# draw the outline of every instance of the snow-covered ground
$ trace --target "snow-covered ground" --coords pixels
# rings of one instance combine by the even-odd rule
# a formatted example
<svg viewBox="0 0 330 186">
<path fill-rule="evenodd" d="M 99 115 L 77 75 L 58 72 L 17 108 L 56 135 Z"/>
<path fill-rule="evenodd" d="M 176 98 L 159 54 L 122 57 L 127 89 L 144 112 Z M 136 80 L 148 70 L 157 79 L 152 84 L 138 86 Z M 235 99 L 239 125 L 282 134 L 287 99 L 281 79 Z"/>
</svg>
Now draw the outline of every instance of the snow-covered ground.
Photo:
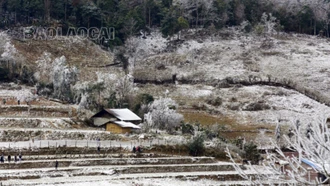
<svg viewBox="0 0 330 186">
<path fill-rule="evenodd" d="M 133 148 L 133 146 L 149 147 L 153 145 L 162 145 L 166 144 L 171 145 L 181 144 L 181 141 L 169 140 L 164 139 L 154 140 L 129 140 L 131 141 L 118 140 L 96 141 L 97 137 L 102 135 L 104 132 L 99 132 L 94 131 L 94 139 L 78 140 L 80 139 L 74 140 L 70 139 L 66 140 L 60 139 L 62 140 L 39 140 L 21 141 L 0 142 L 0 149 L 13 148 L 18 149 L 27 148 L 43 148 L 63 146 L 72 147 L 95 147 L 95 148 L 99 146 L 103 148 L 121 147 L 129 151 Z M 72 131 L 75 132 L 77 131 Z"/>
<path fill-rule="evenodd" d="M 169 52 L 166 49 L 161 41 L 160 35 L 154 35 L 146 40 L 136 38 L 136 45 L 140 52 L 136 64 L 137 71 L 143 71 L 148 74 L 147 78 L 160 77 L 156 75 L 161 73 L 163 77 L 170 77 L 176 73 L 179 82 L 174 86 L 152 86 L 148 85 L 140 88 L 140 92 L 149 92 L 156 96 L 163 96 L 165 89 L 171 90 L 168 96 L 176 98 L 182 106 L 204 102 L 203 98 L 207 98 L 211 95 L 217 95 L 225 101 L 221 106 L 215 109 L 240 121 L 244 124 L 253 123 L 274 124 L 278 121 L 288 122 L 292 120 L 298 120 L 309 123 L 320 117 L 328 117 L 329 107 L 322 104 L 330 102 L 330 90 L 329 86 L 330 80 L 330 74 L 329 70 L 330 64 L 330 44 L 327 38 L 305 35 L 280 33 L 276 35 L 263 37 L 242 33 L 233 28 L 219 31 L 219 36 L 207 35 L 195 40 L 184 38 L 188 35 L 183 34 L 180 42 Z M 232 78 L 249 81 L 249 77 L 256 77 L 260 80 L 266 81 L 270 80 L 276 82 L 287 82 L 300 92 L 277 87 L 267 87 L 260 86 L 232 88 L 224 88 L 216 86 L 207 86 L 206 83 L 216 85 L 218 81 L 228 78 Z M 271 107 L 267 110 L 249 111 L 243 109 L 249 104 L 257 101 L 262 101 Z M 180 84 L 180 80 L 188 80 L 201 83 L 196 85 L 186 84 Z M 146 43 L 151 43 L 158 52 L 151 48 L 145 47 Z M 155 68 L 156 64 L 165 64 L 164 69 Z M 315 100 L 313 100 L 299 93 L 306 93 Z M 229 35 L 228 39 L 221 37 L 221 33 Z M 228 101 L 232 98 L 238 101 Z M 195 30 L 188 30 L 190 34 Z"/>
</svg>

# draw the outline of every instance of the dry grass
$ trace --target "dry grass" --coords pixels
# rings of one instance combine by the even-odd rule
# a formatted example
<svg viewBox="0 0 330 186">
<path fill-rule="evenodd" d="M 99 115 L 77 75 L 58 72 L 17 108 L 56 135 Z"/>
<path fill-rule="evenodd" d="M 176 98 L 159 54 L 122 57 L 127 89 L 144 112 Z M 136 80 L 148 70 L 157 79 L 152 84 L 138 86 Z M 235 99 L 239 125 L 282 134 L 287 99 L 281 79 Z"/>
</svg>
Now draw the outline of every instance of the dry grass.
<svg viewBox="0 0 330 186">
<path fill-rule="evenodd" d="M 30 40 L 26 41 L 12 40 L 12 42 L 24 61 L 24 64 L 32 69 L 36 68 L 37 63 L 35 62 L 42 57 L 44 52 L 47 52 L 51 54 L 51 59 L 53 60 L 58 57 L 65 56 L 69 65 L 71 66 L 75 66 L 79 69 L 80 75 L 79 79 L 82 81 L 91 80 L 96 80 L 95 73 L 97 71 L 103 71 L 98 67 L 102 67 L 109 64 L 113 64 L 114 57 L 111 53 L 101 49 L 99 46 L 90 41 L 86 40 L 81 41 L 77 40 L 73 41 L 69 41 L 68 39 L 63 37 L 62 39 L 48 41 L 44 40 Z M 109 71 L 107 67 L 103 70 Z"/>
<path fill-rule="evenodd" d="M 224 116 L 217 116 L 211 115 L 205 112 L 198 112 L 188 111 L 187 110 L 179 112 L 184 115 L 184 118 L 185 122 L 190 123 L 200 123 L 202 126 L 207 127 L 211 125 L 216 124 L 223 126 L 223 132 L 219 132 L 221 136 L 227 139 L 235 139 L 241 136 L 245 137 L 247 140 L 251 140 L 255 139 L 258 134 L 260 129 L 266 129 L 272 131 L 274 130 L 274 126 L 255 124 L 243 124 L 241 123 L 237 120 L 236 119 Z"/>
<path fill-rule="evenodd" d="M 184 111 L 179 112 L 184 115 L 185 121 L 185 122 L 192 123 L 197 123 L 197 122 L 204 126 L 213 125 L 213 124 L 226 125 L 231 125 L 236 124 L 236 121 L 233 119 L 225 117 L 220 117 L 214 116 L 204 112 L 200 112 Z"/>
<path fill-rule="evenodd" d="M 46 51 L 52 54 L 52 57 L 56 58 L 64 55 L 67 59 L 70 65 L 92 65 L 90 66 L 97 65 L 95 66 L 102 65 L 112 63 L 113 58 L 110 54 L 105 51 L 103 51 L 100 47 L 89 41 L 83 41 L 70 44 L 68 41 L 62 40 L 54 40 L 50 41 L 38 40 L 32 40 L 24 42 L 23 41 L 13 40 L 13 45 L 14 43 L 16 49 L 24 56 L 28 63 L 32 64 L 39 59 L 40 56 Z"/>
</svg>

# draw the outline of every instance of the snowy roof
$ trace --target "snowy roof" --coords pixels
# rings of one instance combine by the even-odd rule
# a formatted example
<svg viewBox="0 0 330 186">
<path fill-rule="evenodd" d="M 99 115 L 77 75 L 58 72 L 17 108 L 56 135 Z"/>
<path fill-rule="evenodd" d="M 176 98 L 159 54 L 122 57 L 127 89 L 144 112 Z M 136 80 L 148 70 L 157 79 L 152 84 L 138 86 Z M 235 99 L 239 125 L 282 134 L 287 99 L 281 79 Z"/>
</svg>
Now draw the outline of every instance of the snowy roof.
<svg viewBox="0 0 330 186">
<path fill-rule="evenodd" d="M 125 121 L 137 121 L 141 120 L 141 118 L 131 111 L 129 109 L 125 108 L 126 109 L 103 109 L 105 110 L 109 113 L 111 114 L 120 120 Z"/>
<path fill-rule="evenodd" d="M 311 167 L 317 171 L 322 173 L 326 171 L 327 172 L 329 172 L 330 168 L 330 164 L 328 163 L 323 163 L 323 165 L 320 164 L 315 162 L 312 160 L 307 159 L 303 158 L 302 161 L 303 162 Z"/>
<path fill-rule="evenodd" d="M 140 129 L 140 127 L 130 122 L 120 121 L 115 121 L 114 123 L 118 125 L 123 128 L 129 128 Z"/>
</svg>

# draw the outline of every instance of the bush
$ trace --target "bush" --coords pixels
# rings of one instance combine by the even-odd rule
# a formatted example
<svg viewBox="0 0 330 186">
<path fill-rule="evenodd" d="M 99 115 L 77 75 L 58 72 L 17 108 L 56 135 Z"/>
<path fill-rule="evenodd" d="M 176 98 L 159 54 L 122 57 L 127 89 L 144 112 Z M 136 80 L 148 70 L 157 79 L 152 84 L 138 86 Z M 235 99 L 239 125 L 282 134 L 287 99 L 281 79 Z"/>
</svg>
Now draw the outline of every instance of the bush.
<svg viewBox="0 0 330 186">
<path fill-rule="evenodd" d="M 212 140 L 212 139 L 217 137 L 218 135 L 218 131 L 216 130 L 209 129 L 205 129 L 205 134 L 207 138 L 207 139 Z"/>
<path fill-rule="evenodd" d="M 207 103 L 216 107 L 221 106 L 223 101 L 221 101 L 223 100 L 219 97 L 214 98 L 213 96 L 209 98 L 208 97 Z"/>
<path fill-rule="evenodd" d="M 256 146 L 255 144 L 251 142 L 246 144 L 245 143 L 244 150 L 244 155 L 245 159 L 251 162 L 251 164 L 258 164 L 258 163 L 261 158 L 261 156 L 257 148 L 257 144 Z"/>
<path fill-rule="evenodd" d="M 8 77 L 9 73 L 9 69 L 5 68 L 1 68 L 0 66 L 0 81 L 8 81 L 9 79 L 9 75 Z"/>
<path fill-rule="evenodd" d="M 53 93 L 54 87 L 53 89 L 53 84 L 51 83 L 48 84 L 41 82 L 37 84 L 37 91 L 38 95 L 49 96 Z"/>
<path fill-rule="evenodd" d="M 261 25 L 259 24 L 255 26 L 254 29 L 255 34 L 259 36 L 264 33 L 264 27 Z"/>
<path fill-rule="evenodd" d="M 247 107 L 243 110 L 250 111 L 257 111 L 268 110 L 272 108 L 268 105 L 269 104 L 262 102 L 264 101 L 259 101 L 255 103 L 252 103 L 246 106 Z"/>
<path fill-rule="evenodd" d="M 204 136 L 200 134 L 200 135 L 195 136 L 192 140 L 188 143 L 189 155 L 195 156 L 199 156 L 203 155 L 205 151 L 204 142 Z"/>
<path fill-rule="evenodd" d="M 188 124 L 182 123 L 181 127 L 182 133 L 183 134 L 189 134 L 193 135 L 194 133 L 194 128 L 191 124 L 187 123 Z"/>
</svg>

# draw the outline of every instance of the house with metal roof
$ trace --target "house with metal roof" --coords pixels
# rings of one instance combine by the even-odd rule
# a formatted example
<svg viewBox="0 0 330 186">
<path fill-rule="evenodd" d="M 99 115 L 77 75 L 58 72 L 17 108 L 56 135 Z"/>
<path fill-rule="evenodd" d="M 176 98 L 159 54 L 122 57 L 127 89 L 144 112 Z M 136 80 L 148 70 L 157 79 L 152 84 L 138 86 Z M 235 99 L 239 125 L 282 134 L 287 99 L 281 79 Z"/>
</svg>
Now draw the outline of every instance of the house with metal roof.
<svg viewBox="0 0 330 186">
<path fill-rule="evenodd" d="M 140 124 L 141 120 L 142 119 L 130 110 L 126 108 L 124 109 L 103 109 L 99 112 L 92 116 L 91 119 L 94 125 L 100 127 L 105 127 L 106 131 L 108 131 L 112 133 L 121 134 L 130 133 L 134 130 L 140 129 L 141 128 L 135 124 Z"/>
</svg>

